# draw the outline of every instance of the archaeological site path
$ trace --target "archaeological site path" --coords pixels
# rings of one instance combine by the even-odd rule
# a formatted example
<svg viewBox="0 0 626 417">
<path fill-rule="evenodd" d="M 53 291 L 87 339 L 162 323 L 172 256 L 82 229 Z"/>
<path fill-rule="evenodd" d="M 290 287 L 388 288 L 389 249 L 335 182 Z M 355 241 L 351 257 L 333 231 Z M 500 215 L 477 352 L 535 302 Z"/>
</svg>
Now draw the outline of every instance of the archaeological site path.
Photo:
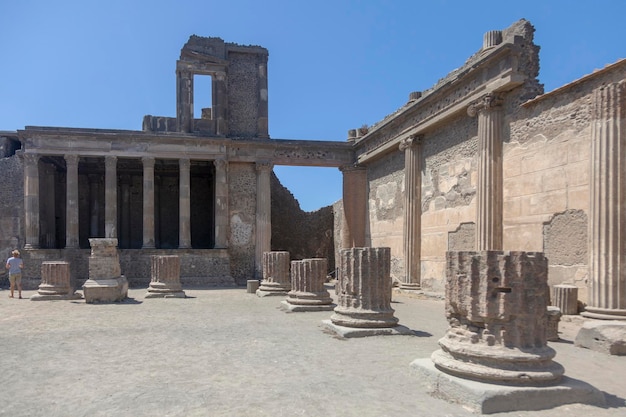
<svg viewBox="0 0 626 417">
<path fill-rule="evenodd" d="M 321 321 L 330 317 L 330 312 L 284 313 L 279 307 L 282 297 L 258 297 L 241 289 L 186 289 L 187 299 L 144 299 L 146 289 L 131 289 L 127 301 L 114 304 L 91 305 L 81 301 L 38 301 L 9 299 L 7 290 L 0 290 L 0 416 L 273 416 L 471 416 L 463 407 L 430 397 L 408 366 L 412 360 L 430 356 L 447 327 L 442 300 L 426 299 L 395 293 L 392 305 L 401 324 L 415 331 L 413 336 L 382 336 L 343 340 L 324 332 Z M 626 358 L 611 356 L 574 347 L 572 343 L 578 324 L 573 322 L 562 323 L 562 342 L 549 344 L 557 350 L 556 360 L 565 366 L 567 376 L 588 382 L 604 392 L 610 405 L 606 408 L 580 405 L 569 405 L 545 411 L 501 414 L 508 416 L 626 416 L 626 383 Z M 34 295 L 35 291 L 26 291 L 25 298 Z"/>
</svg>

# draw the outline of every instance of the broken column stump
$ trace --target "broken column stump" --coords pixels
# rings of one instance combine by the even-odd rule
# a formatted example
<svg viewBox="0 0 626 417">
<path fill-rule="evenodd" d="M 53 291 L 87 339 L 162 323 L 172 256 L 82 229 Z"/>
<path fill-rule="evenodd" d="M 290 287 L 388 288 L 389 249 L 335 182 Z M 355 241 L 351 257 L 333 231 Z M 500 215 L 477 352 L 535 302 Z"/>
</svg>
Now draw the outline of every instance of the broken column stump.
<svg viewBox="0 0 626 417">
<path fill-rule="evenodd" d="M 291 289 L 291 284 L 289 268 L 290 264 L 290 257 L 289 252 L 284 251 L 263 252 L 263 279 L 256 293 L 258 297 L 271 296 L 286 296 Z"/>
<path fill-rule="evenodd" d="M 72 289 L 70 281 L 70 263 L 63 261 L 48 261 L 41 264 L 41 283 L 38 288 L 38 293 L 30 297 L 31 301 L 52 300 L 77 299 L 81 298 L 80 294 L 75 293 Z"/>
<path fill-rule="evenodd" d="M 287 295 L 287 298 L 281 303 L 283 308 L 289 311 L 295 312 L 310 311 L 327 311 L 332 310 L 335 306 L 328 291 L 324 286 L 326 280 L 328 260 L 324 258 L 314 258 L 295 261 L 291 261 L 291 284 L 292 288 Z"/>
<path fill-rule="evenodd" d="M 578 315 L 578 287 L 572 285 L 562 284 L 553 286 L 552 305 L 558 307 L 563 315 Z"/>
<path fill-rule="evenodd" d="M 338 301 L 330 320 L 323 321 L 324 325 L 330 330 L 342 337 L 358 337 L 378 335 L 413 334 L 411 330 L 398 324 L 398 320 L 394 315 L 394 311 L 391 307 L 392 285 L 390 274 L 390 248 L 375 248 L 363 247 L 345 249 L 341 250 L 339 278 L 336 287 Z"/>
<path fill-rule="evenodd" d="M 155 255 L 151 257 L 151 281 L 145 298 L 185 298 L 186 296 L 182 288 L 180 280 L 180 260 L 178 256 L 174 255 Z"/>
<path fill-rule="evenodd" d="M 447 252 L 446 291 L 446 316 L 450 326 L 445 335 L 439 342 L 441 349 L 434 352 L 430 359 L 419 359 L 410 364 L 413 371 L 429 385 L 430 393 L 434 396 L 464 405 L 477 412 L 488 413 L 521 410 L 538 410 L 570 403 L 603 404 L 604 394 L 588 384 L 565 377 L 563 366 L 553 361 L 556 352 L 547 345 L 548 286 L 547 281 L 548 262 L 543 253 L 490 251 L 473 252 Z"/>
<path fill-rule="evenodd" d="M 90 238 L 91 254 L 89 258 L 89 278 L 82 287 L 86 303 L 103 302 L 113 302 L 120 301 L 126 298 L 128 293 L 128 282 L 121 272 L 116 238 Z"/>
</svg>

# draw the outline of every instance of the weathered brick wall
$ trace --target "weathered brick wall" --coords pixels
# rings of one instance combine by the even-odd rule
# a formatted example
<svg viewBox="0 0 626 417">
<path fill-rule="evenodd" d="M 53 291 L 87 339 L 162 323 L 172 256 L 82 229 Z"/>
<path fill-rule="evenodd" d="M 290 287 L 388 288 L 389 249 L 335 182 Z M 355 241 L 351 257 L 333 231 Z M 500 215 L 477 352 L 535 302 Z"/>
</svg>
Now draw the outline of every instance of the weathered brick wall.
<svg viewBox="0 0 626 417">
<path fill-rule="evenodd" d="M 271 249 L 275 251 L 289 251 L 291 260 L 298 260 L 310 258 L 327 258 L 329 272 L 335 269 L 335 263 L 333 221 L 333 206 L 324 207 L 312 212 L 306 212 L 301 209 L 299 204 L 290 191 L 282 185 L 276 175 L 272 173 L 271 182 L 271 218 L 272 226 Z"/>
<path fill-rule="evenodd" d="M 256 204 L 256 174 L 255 165 L 251 163 L 229 163 L 229 170 L 230 231 L 229 244 L 229 250 L 231 262 L 231 273 L 236 282 L 241 285 L 245 285 L 246 281 L 254 277 L 255 250 Z"/>
<path fill-rule="evenodd" d="M 16 155 L 4 158 L 0 158 L 0 171 L 2 174 L 2 179 L 0 182 L 0 256 L 3 264 L 11 256 L 10 252 L 15 249 L 21 249 L 24 243 L 23 236 L 23 221 L 24 217 L 23 212 L 24 203 L 23 190 L 23 166 L 21 158 Z M 8 276 L 3 266 L 0 270 L 0 286 L 8 285 Z"/>
<path fill-rule="evenodd" d="M 258 55 L 252 54 L 230 52 L 228 57 L 230 61 L 228 76 L 229 102 L 229 126 L 230 136 L 253 137 L 257 135 L 258 106 L 259 102 L 258 91 Z"/>
</svg>

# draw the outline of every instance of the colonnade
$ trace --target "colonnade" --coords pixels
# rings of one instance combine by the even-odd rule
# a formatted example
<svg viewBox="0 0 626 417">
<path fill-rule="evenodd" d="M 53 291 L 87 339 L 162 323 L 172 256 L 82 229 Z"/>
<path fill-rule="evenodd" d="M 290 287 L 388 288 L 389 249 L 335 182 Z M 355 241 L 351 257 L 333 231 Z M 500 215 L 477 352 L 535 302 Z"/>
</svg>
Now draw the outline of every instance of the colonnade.
<svg viewBox="0 0 626 417">
<path fill-rule="evenodd" d="M 122 176 L 119 181 L 122 192 L 122 211 L 119 218 L 122 227 L 118 227 L 118 181 L 117 169 L 118 157 L 108 155 L 103 158 L 105 167 L 104 182 L 104 238 L 118 238 L 118 233 L 128 234 L 130 213 L 127 209 L 129 199 L 130 179 Z M 35 249 L 40 247 L 40 183 L 39 160 L 41 155 L 34 153 L 24 153 L 24 162 L 25 249 Z M 67 153 L 64 157 L 66 164 L 66 231 L 65 249 L 79 248 L 79 176 L 78 167 L 80 155 Z M 226 248 L 228 244 L 228 162 L 223 159 L 213 161 L 215 168 L 215 248 Z M 141 160 L 143 168 L 143 249 L 155 248 L 155 157 L 143 157 Z M 190 171 L 191 161 L 187 158 L 180 158 L 179 166 L 179 249 L 191 248 L 191 214 Z M 95 238 L 99 233 L 97 220 L 99 216 L 97 200 L 100 193 L 99 184 L 96 175 L 90 179 L 89 197 L 91 210 L 90 214 L 89 235 Z M 267 186 L 269 197 L 269 180 Z M 46 175 L 44 181 L 51 176 Z"/>
</svg>

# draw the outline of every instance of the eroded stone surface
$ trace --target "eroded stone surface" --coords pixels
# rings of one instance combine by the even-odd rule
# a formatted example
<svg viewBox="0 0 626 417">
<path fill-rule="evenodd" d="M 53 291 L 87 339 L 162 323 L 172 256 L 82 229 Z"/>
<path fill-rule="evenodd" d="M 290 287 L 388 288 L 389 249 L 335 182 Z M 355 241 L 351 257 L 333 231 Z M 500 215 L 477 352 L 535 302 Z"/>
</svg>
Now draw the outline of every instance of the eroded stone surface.
<svg viewBox="0 0 626 417">
<path fill-rule="evenodd" d="M 87 303 L 101 302 L 114 302 L 123 300 L 127 297 L 128 289 L 128 283 L 125 277 L 121 273 L 119 258 L 117 250 L 117 239 L 113 238 L 93 238 L 89 240 L 91 247 L 91 254 L 89 258 L 89 278 L 83 286 L 84 297 Z"/>
<path fill-rule="evenodd" d="M 167 256 L 153 256 L 151 260 L 151 281 L 145 298 L 186 298 L 180 282 L 180 260 L 178 256 L 172 255 Z"/>
<path fill-rule="evenodd" d="M 263 252 L 263 279 L 256 293 L 259 297 L 268 296 L 284 296 L 290 291 L 291 287 L 290 274 L 289 270 L 290 262 L 290 254 L 286 251 Z"/>
<path fill-rule="evenodd" d="M 626 322 L 620 321 L 586 321 L 583 325 L 576 337 L 575 341 L 575 345 L 581 347 L 613 355 L 626 355 Z"/>
</svg>

